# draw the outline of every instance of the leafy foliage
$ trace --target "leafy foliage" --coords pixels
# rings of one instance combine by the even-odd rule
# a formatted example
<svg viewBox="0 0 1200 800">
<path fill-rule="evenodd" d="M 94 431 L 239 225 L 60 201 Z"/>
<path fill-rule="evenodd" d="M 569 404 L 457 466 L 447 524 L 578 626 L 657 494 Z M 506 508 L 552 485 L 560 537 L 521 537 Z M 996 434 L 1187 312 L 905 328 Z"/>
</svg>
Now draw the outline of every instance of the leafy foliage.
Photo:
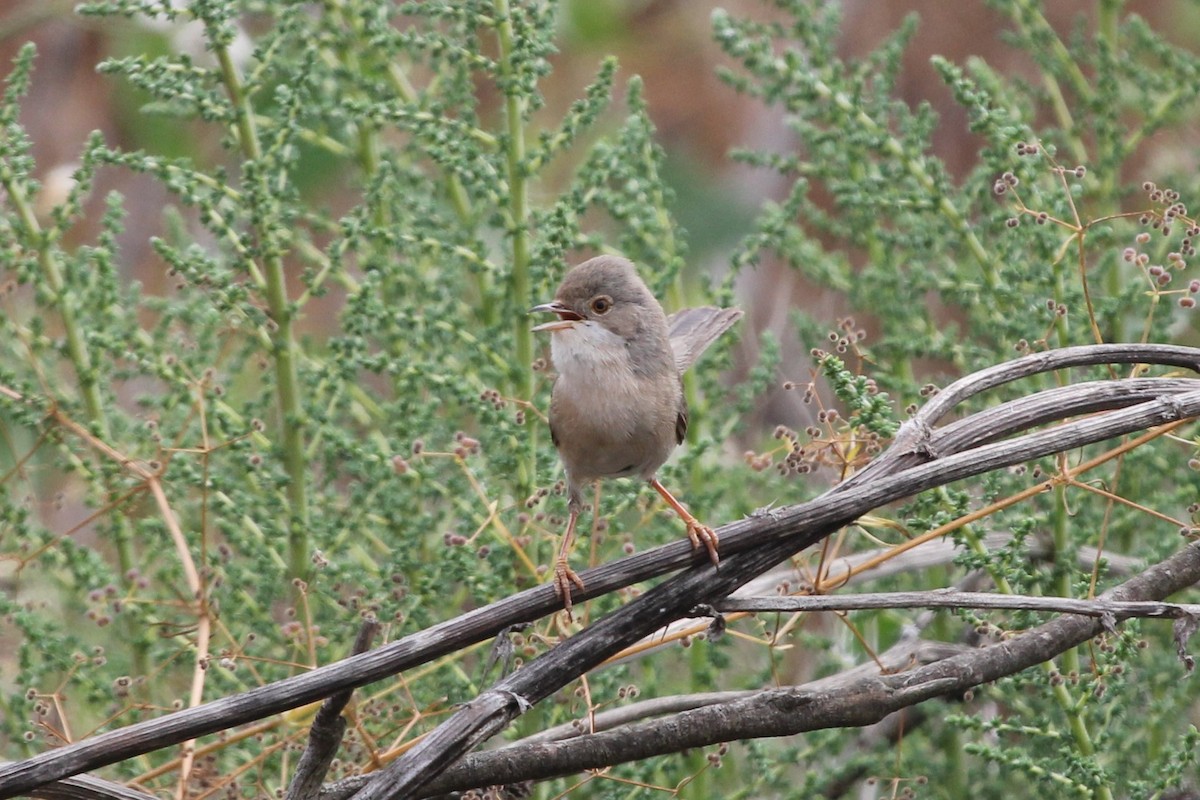
<svg viewBox="0 0 1200 800">
<path fill-rule="evenodd" d="M 673 218 L 674 195 L 639 77 L 621 79 L 615 59 L 598 57 L 592 82 L 568 108 L 550 108 L 543 93 L 559 37 L 557 3 L 340 0 L 323 3 L 95 0 L 77 10 L 116 32 L 152 17 L 172 30 L 199 27 L 206 49 L 192 56 L 168 43 L 104 60 L 100 73 L 139 97 L 138 118 L 170 138 L 127 151 L 93 135 L 64 191 L 41 185 L 19 114 L 34 74 L 34 47 L 21 49 L 0 99 L 0 266 L 4 312 L 0 317 L 0 551 L 9 567 L 0 636 L 13 643 L 1 705 L 6 759 L 218 695 L 230 694 L 345 655 L 361 617 L 380 618 L 393 639 L 545 579 L 566 503 L 542 416 L 551 382 L 525 313 L 583 251 L 611 249 L 631 257 L 668 307 L 682 303 L 687 239 Z M 894 435 L 903 408 L 935 393 L 937 380 L 1025 352 L 1086 342 L 1190 338 L 1196 225 L 1185 204 L 1198 187 L 1172 163 L 1149 175 L 1129 170 L 1151 139 L 1193 119 L 1200 60 L 1112 3 L 1063 39 L 1032 2 L 994 2 L 1008 20 L 1010 41 L 1038 65 L 1039 81 L 1017 81 L 980 61 L 932 63 L 982 143 L 976 167 L 959 177 L 935 155 L 936 113 L 896 99 L 902 57 L 921 21 L 912 18 L 862 62 L 840 57 L 837 4 L 791 1 L 761 21 L 715 12 L 714 39 L 738 65 L 721 73 L 732 88 L 781 111 L 796 145 L 787 152 L 737 151 L 735 158 L 783 177 L 789 188 L 780 202 L 765 202 L 731 261 L 737 271 L 778 259 L 855 310 L 831 332 L 811 317 L 796 320 L 814 367 L 781 362 L 780 342 L 766 334 L 742 385 L 725 391 L 714 375 L 729 360 L 726 341 L 688 383 L 695 437 L 664 475 L 711 522 L 815 490 L 790 476 L 851 474 Z M 677 786 L 697 796 L 811 794 L 878 775 L 886 785 L 949 796 L 1149 796 L 1194 783 L 1195 733 L 1182 710 L 1195 706 L 1166 631 L 1145 623 L 988 688 L 893 741 L 862 749 L 851 730 L 622 766 L 576 791 L 599 797 Z M 1071 470 L 1106 448 L 919 497 L 890 520 L 869 518 L 821 551 L 799 557 L 780 588 L 830 590 L 840 583 L 837 556 L 885 545 L 895 557 L 924 538 L 954 536 L 960 562 L 879 580 L 881 588 L 940 586 L 979 569 L 1002 591 L 1085 596 L 1106 584 L 1105 561 L 1084 568 L 1089 547 L 1153 560 L 1194 532 L 1194 448 L 1182 438 L 1114 455 L 1081 476 Z M 514 737 L 642 696 L 761 686 L 856 663 L 897 640 L 908 618 L 866 612 L 815 636 L 793 621 L 749 617 L 719 642 L 682 630 L 523 718 Z M 458 653 L 359 696 L 337 776 L 377 763 L 492 681 L 485 652 Z M 276 790 L 292 765 L 287 748 L 304 737 L 309 709 L 264 724 L 257 743 L 205 742 L 190 781 L 248 797 Z M 654 498 L 636 485 L 607 484 L 585 558 L 600 561 L 680 534 Z M 124 257 L 124 199 L 92 196 L 105 170 L 142 174 L 170 197 L 152 245 L 160 275 L 132 279 Z M 818 409 L 804 432 L 780 426 L 772 445 L 749 423 L 754 402 L 784 375 Z M 1019 614 L 937 618 L 930 635 L 1002 637 L 1037 621 Z M 182 771 L 169 752 L 113 768 L 165 791 Z M 561 619 L 513 636 L 518 664 L 570 632 Z M 1056 491 L 1023 497 L 1032 482 L 1058 475 Z M 746 463 L 721 463 L 722 445 L 737 441 Z M 593 617 L 622 598 L 593 601 Z"/>
</svg>

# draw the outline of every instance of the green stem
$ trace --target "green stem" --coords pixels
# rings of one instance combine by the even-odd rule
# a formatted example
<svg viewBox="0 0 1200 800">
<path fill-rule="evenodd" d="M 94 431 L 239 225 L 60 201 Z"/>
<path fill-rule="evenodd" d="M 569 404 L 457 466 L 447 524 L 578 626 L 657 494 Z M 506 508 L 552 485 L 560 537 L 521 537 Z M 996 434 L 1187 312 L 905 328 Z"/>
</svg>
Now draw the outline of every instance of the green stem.
<svg viewBox="0 0 1200 800">
<path fill-rule="evenodd" d="M 64 328 L 68 354 L 75 368 L 86 411 L 98 434 L 106 440 L 109 436 L 109 424 L 103 408 L 103 400 L 88 347 L 69 296 L 61 269 L 48 237 L 44 234 L 22 187 L 6 164 L 0 166 L 0 181 L 7 193 L 28 238 L 37 250 L 39 267 L 52 293 L 53 302 L 58 305 Z M 123 570 L 131 565 L 122 564 Z"/>
<path fill-rule="evenodd" d="M 1180 99 L 1184 92 L 1184 87 L 1179 85 L 1158 97 L 1157 101 L 1152 109 L 1144 118 L 1141 124 L 1131 132 L 1118 151 L 1117 156 L 1121 161 L 1125 161 L 1140 145 L 1149 132 L 1157 130 L 1159 126 L 1167 116 L 1178 111 Z"/>
<path fill-rule="evenodd" d="M 458 219 L 465 227 L 472 227 L 475 214 L 470 197 L 459 176 L 446 170 L 444 176 L 447 195 Z M 490 301 L 492 292 L 489 272 L 475 272 L 473 277 L 483 325 L 490 326 L 496 322 L 497 310 Z M 387 73 L 389 82 L 399 98 L 406 103 L 415 104 L 418 98 L 417 91 L 401 68 L 392 61 L 388 66 Z M 495 140 L 486 132 L 478 131 L 475 137 L 485 146 L 492 150 L 496 145 Z M 509 24 L 509 36 L 511 41 L 511 24 Z"/>
<path fill-rule="evenodd" d="M 1069 517 L 1065 485 L 1060 484 L 1055 489 L 1055 506 L 1053 516 L 1053 538 L 1055 562 L 1065 557 L 1069 549 Z M 1068 569 L 1061 568 L 1055 582 L 1055 590 L 1060 597 L 1070 597 L 1072 593 L 1071 578 Z M 1078 669 L 1078 651 L 1073 648 L 1064 653 L 1062 657 L 1064 666 L 1070 671 Z"/>
<path fill-rule="evenodd" d="M 1098 25 L 1097 29 L 1099 38 L 1105 40 L 1115 52 L 1118 44 L 1119 32 L 1119 15 L 1120 9 L 1123 4 L 1123 0 L 1102 0 L 1099 5 Z"/>
<path fill-rule="evenodd" d="M 1098 13 L 1097 39 L 1107 46 L 1100 52 L 1107 52 L 1109 58 L 1119 64 L 1122 58 L 1120 40 L 1120 11 L 1125 0 L 1100 0 Z M 1107 169 L 1102 171 L 1095 196 L 1106 199 L 1110 208 L 1119 208 L 1118 186 L 1120 178 L 1119 170 Z M 1102 139 L 1097 143 L 1102 149 L 1100 155 L 1101 163 L 1118 164 L 1125 160 L 1127 153 L 1124 149 L 1124 144 L 1119 133 L 1115 132 L 1110 136 Z"/>
<path fill-rule="evenodd" d="M 530 301 L 531 283 L 529 272 L 528 191 L 525 169 L 526 148 L 525 133 L 525 101 L 512 81 L 512 61 L 514 54 L 513 28 L 508 0 L 494 0 L 500 53 L 499 59 L 501 76 L 505 81 L 505 113 L 507 130 L 506 157 L 512 260 L 510 298 L 519 305 Z M 518 317 L 514 329 L 518 363 L 516 372 L 522 396 L 531 396 L 533 389 L 533 373 L 527 368 L 532 360 L 532 335 L 526 318 Z"/>
<path fill-rule="evenodd" d="M 458 220 L 469 228 L 475 218 L 470 196 L 458 175 L 448 171 L 443 171 L 447 196 Z M 364 174 L 371 176 L 377 171 L 380 161 L 379 136 L 377 131 L 368 129 L 360 128 L 358 154 Z M 416 106 L 418 99 L 418 91 L 399 64 L 390 60 L 386 65 L 385 73 L 392 90 L 403 103 Z M 495 323 L 497 310 L 489 300 L 491 293 L 490 275 L 482 271 L 472 274 L 483 324 L 489 326 Z M 344 23 L 358 34 L 364 51 L 370 51 L 369 43 L 354 15 L 349 12 L 343 0 L 328 0 L 329 10 L 338 14 Z M 338 48 L 336 58 L 353 72 L 362 72 L 356 52 L 349 48 Z M 494 149 L 497 143 L 491 135 L 476 129 L 472 135 L 486 147 Z M 430 118 L 429 114 L 417 111 L 412 115 L 416 118 Z"/>
<path fill-rule="evenodd" d="M 1061 85 L 1054 76 L 1048 73 L 1043 73 L 1042 83 L 1048 94 L 1061 131 L 1066 138 L 1067 142 L 1076 161 L 1080 163 L 1085 163 L 1089 160 L 1086 147 L 1079 133 L 1068 103 L 1062 91 Z"/>
<path fill-rule="evenodd" d="M 104 442 L 112 444 L 111 427 L 104 406 L 103 396 L 85 336 L 75 312 L 75 307 L 53 245 L 53 239 L 43 231 L 22 185 L 6 162 L 0 162 L 0 183 L 4 188 L 28 240 L 37 251 L 39 267 L 52 295 L 51 302 L 57 305 L 64 329 L 68 356 L 73 364 L 87 417 L 94 433 Z M 127 581 L 135 565 L 133 553 L 132 530 L 125 516 L 117 510 L 112 514 L 114 543 L 122 581 Z M 146 674 L 148 670 L 146 642 L 134 627 L 132 618 L 123 619 L 127 641 L 131 642 L 131 663 L 136 674 Z M 105 489 L 112 496 L 111 486 Z"/>
<path fill-rule="evenodd" d="M 948 764 L 948 782 L 940 788 L 949 796 L 970 797 L 972 782 L 963 744 L 962 737 L 954 727 L 948 727 L 943 743 L 943 752 L 947 754 Z"/>
<path fill-rule="evenodd" d="M 1054 294 L 1056 302 L 1062 304 L 1066 303 L 1066 274 L 1065 258 L 1059 258 L 1054 263 L 1052 267 L 1055 284 Z M 1056 316 L 1054 323 L 1055 332 L 1059 338 L 1059 344 L 1064 347 L 1071 344 L 1069 330 L 1069 324 L 1067 315 Z"/>
<path fill-rule="evenodd" d="M 510 304 L 525 306 L 531 301 L 530 246 L 528 223 L 529 207 L 526 163 L 525 98 L 521 96 L 519 87 L 513 79 L 513 60 L 515 53 L 514 32 L 508 0 L 494 0 L 499 48 L 499 66 L 505 94 L 505 112 L 507 131 L 506 152 L 511 250 Z M 531 326 L 523 313 L 514 313 L 514 333 L 516 354 L 514 376 L 520 398 L 532 398 L 535 388 L 534 374 L 531 368 L 533 357 L 533 344 Z M 533 487 L 536 462 L 537 436 L 532 434 L 538 427 L 530 426 L 531 435 L 527 437 L 528 457 L 519 467 L 518 481 L 519 491 L 524 494 Z"/>
<path fill-rule="evenodd" d="M 294 336 L 293 310 L 289 303 L 283 259 L 273 246 L 265 246 L 263 260 L 266 303 L 275 327 L 272 338 L 277 399 L 282 430 L 282 451 L 284 467 L 288 480 L 286 491 L 290 514 L 288 537 L 288 563 L 292 578 L 302 578 L 308 574 L 309 543 L 308 538 L 309 516 L 307 485 L 307 461 L 304 449 L 304 419 L 297 365 L 300 355 Z M 254 114 L 228 48 L 222 45 L 214 45 L 224 84 L 235 112 L 238 137 L 242 152 L 248 162 L 260 162 L 262 155 Z M 267 228 L 274 219 L 267 208 L 263 210 L 259 240 L 265 243 L 269 238 Z M 270 196 L 270 190 L 264 177 L 259 175 L 261 197 Z"/>
<path fill-rule="evenodd" d="M 1014 23 L 1029 36 L 1030 28 L 1026 23 L 1032 23 L 1038 33 L 1045 37 L 1049 44 L 1049 50 L 1071 89 L 1075 93 L 1079 106 L 1085 106 L 1092 101 L 1092 89 L 1086 77 L 1055 30 L 1032 0 L 1017 0 L 1014 6 L 1017 13 L 1013 15 Z"/>
</svg>

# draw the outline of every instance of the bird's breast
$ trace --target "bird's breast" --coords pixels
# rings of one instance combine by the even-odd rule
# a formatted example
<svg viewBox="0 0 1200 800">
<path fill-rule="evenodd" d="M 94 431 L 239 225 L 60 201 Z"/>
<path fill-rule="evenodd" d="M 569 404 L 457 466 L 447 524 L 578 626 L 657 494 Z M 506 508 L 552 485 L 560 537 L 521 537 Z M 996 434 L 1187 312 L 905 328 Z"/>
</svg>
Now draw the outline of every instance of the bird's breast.
<svg viewBox="0 0 1200 800">
<path fill-rule="evenodd" d="M 551 353 L 558 376 L 554 387 L 551 405 L 551 424 L 567 473 L 578 481 L 627 475 L 651 476 L 675 448 L 675 425 L 682 402 L 681 386 L 672 362 L 670 371 L 649 375 L 643 370 L 635 372 L 625 340 L 598 325 L 585 323 L 554 333 L 551 343 Z"/>
</svg>

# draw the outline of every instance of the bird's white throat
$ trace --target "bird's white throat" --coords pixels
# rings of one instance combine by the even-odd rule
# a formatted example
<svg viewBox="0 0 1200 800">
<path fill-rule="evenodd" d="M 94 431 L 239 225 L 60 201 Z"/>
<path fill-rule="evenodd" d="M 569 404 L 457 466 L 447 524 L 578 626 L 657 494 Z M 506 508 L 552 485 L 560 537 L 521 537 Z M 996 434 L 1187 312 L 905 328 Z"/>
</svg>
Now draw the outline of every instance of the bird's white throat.
<svg viewBox="0 0 1200 800">
<path fill-rule="evenodd" d="M 581 321 L 569 328 L 555 331 L 551 338 L 551 355 L 555 368 L 561 379 L 572 383 L 578 380 L 589 385 L 611 385 L 612 379 L 632 372 L 628 350 L 622 338 L 601 325 L 591 321 Z M 597 382 L 597 374 L 609 379 Z"/>
</svg>

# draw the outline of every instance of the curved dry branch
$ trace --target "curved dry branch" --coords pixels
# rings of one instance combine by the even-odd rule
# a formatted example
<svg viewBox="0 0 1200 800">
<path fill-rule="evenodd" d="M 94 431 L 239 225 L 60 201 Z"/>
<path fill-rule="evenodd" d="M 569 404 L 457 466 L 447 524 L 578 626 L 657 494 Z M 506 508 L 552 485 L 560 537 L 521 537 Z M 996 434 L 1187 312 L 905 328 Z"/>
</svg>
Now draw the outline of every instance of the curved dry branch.
<svg viewBox="0 0 1200 800">
<path fill-rule="evenodd" d="M 1038 374 L 1069 368 L 1090 367 L 1117 364 L 1149 364 L 1178 367 L 1200 372 L 1196 348 L 1156 344 L 1105 344 L 1070 347 L 1033 354 L 978 371 L 955 381 L 941 390 L 928 402 L 900 430 L 888 450 L 859 473 L 840 485 L 848 489 L 881 473 L 893 473 L 896 466 L 922 462 L 931 457 L 925 447 L 933 427 L 962 402 L 986 391 Z"/>
</svg>

